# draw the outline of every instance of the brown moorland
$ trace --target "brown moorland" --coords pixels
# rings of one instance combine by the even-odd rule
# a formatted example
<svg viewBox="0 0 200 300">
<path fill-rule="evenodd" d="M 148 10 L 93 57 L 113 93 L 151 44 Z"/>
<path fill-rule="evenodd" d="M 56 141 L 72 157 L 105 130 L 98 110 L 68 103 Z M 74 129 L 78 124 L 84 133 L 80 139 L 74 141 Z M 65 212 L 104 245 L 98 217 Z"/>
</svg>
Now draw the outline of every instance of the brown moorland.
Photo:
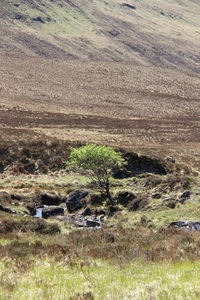
<svg viewBox="0 0 200 300">
<path fill-rule="evenodd" d="M 53 139 L 71 141 L 103 143 L 127 149 L 171 155 L 177 150 L 184 160 L 197 162 L 199 157 L 199 102 L 200 98 L 199 53 L 199 1 L 164 1 L 158 0 L 151 2 L 145 0 L 134 2 L 116 0 L 104 1 L 63 1 L 45 1 L 3 0 L 0 4 L 0 77 L 0 133 L 3 141 L 25 141 Z"/>
<path fill-rule="evenodd" d="M 52 139 L 74 141 L 103 143 L 124 148 L 149 149 L 161 149 L 166 152 L 171 149 L 178 149 L 183 153 L 192 149 L 198 155 L 200 132 L 199 114 L 200 110 L 200 76 L 197 74 L 156 67 L 144 67 L 132 64 L 116 63 L 108 63 L 67 61 L 52 59 L 10 56 L 0 56 L 0 71 L 1 75 L 0 92 L 0 128 L 2 140 L 17 141 L 15 140 Z"/>
</svg>

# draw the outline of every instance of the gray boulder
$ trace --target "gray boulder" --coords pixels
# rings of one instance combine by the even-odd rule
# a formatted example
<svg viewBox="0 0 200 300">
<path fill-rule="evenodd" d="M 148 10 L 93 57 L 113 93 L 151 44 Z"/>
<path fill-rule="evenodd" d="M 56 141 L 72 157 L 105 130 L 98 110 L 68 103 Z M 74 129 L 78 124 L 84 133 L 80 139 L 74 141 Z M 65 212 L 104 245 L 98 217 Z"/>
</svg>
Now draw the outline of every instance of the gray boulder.
<svg viewBox="0 0 200 300">
<path fill-rule="evenodd" d="M 83 209 L 80 214 L 83 216 L 88 216 L 92 214 L 92 211 L 90 207 L 87 207 Z"/>
<path fill-rule="evenodd" d="M 180 198 L 180 199 L 187 198 L 189 198 L 191 195 L 191 191 L 189 190 L 184 191 L 181 195 Z"/>
<path fill-rule="evenodd" d="M 95 218 L 91 219 L 87 219 L 86 222 L 86 226 L 89 227 L 101 227 L 101 223 L 100 220 L 94 219 Z"/>
<path fill-rule="evenodd" d="M 178 201 L 182 204 L 184 204 L 185 201 L 189 199 L 191 195 L 191 191 L 187 190 L 188 191 L 184 191 L 179 198 L 179 200 Z"/>
<path fill-rule="evenodd" d="M 191 230 L 194 229 L 200 231 L 200 221 L 192 221 L 187 220 L 183 221 L 176 221 L 168 224 L 163 227 L 166 228 L 178 228 L 187 230 Z"/>
<path fill-rule="evenodd" d="M 86 190 L 76 190 L 78 191 L 74 191 L 70 192 L 66 200 L 66 204 L 68 212 L 71 213 L 83 207 L 82 199 L 83 199 L 90 193 Z"/>
<path fill-rule="evenodd" d="M 73 222 L 75 226 L 85 228 L 101 228 L 103 224 L 104 220 L 104 218 L 98 218 L 95 216 L 85 217 L 81 215 L 78 215 L 74 217 Z"/>
</svg>

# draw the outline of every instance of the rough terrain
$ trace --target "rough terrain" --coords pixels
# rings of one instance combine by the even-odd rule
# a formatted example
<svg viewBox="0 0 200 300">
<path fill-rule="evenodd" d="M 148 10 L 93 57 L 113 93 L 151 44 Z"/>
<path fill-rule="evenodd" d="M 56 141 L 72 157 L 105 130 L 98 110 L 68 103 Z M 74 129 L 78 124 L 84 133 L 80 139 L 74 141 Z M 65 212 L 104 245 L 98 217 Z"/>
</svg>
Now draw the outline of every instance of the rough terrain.
<svg viewBox="0 0 200 300">
<path fill-rule="evenodd" d="M 200 181 L 200 63 L 200 21 L 199 16 L 200 4 L 198 0 L 183 1 L 113 0 L 108 1 L 92 0 L 1 0 L 0 6 L 0 211 L 0 299 L 23 300 L 48 299 L 91 300 L 166 299 L 200 299 L 199 279 Z M 74 172 L 66 168 L 71 146 L 79 146 L 91 142 L 113 146 L 120 151 L 127 162 L 123 169 L 114 169 L 111 181 L 111 200 L 105 197 L 85 171 Z"/>
<path fill-rule="evenodd" d="M 29 139 L 52 139 L 86 142 L 101 142 L 123 148 L 150 148 L 169 149 L 174 148 L 184 152 L 191 148 L 198 153 L 200 133 L 199 126 L 200 98 L 200 76 L 195 74 L 154 67 L 144 67 L 132 65 L 112 63 L 93 63 L 65 62 L 57 60 L 34 58 L 0 56 L 0 71 L 1 75 L 0 92 L 0 129 L 3 140 L 15 141 Z"/>
<path fill-rule="evenodd" d="M 140 1 L 114 0 L 105 1 L 97 0 L 58 0 L 54 1 L 40 0 L 2 0 L 0 4 L 0 26 L 1 30 L 0 43 L 0 53 L 5 53 L 32 56 L 91 61 L 104 61 L 129 62 L 146 66 L 154 66 L 175 68 L 188 70 L 199 73 L 200 21 L 199 16 L 200 4 L 198 0 L 194 1 L 182 0 L 183 1 L 157 0 L 152 1 L 144 0 Z"/>
</svg>

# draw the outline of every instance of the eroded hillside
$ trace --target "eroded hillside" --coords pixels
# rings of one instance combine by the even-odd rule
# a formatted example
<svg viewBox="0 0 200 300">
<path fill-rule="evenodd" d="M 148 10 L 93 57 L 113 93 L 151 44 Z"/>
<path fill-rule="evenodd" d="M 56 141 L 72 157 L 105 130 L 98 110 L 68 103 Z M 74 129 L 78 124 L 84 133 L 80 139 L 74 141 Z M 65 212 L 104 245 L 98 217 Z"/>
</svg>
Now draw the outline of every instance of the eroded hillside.
<svg viewBox="0 0 200 300">
<path fill-rule="evenodd" d="M 200 6 L 200 1 L 163 1 L 159 0 L 153 1 L 114 0 L 104 1 L 97 0 L 93 1 L 84 0 L 37 0 L 17 0 L 2 0 L 0 4 L 0 25 L 1 29 L 0 44 L 0 52 L 33 56 L 40 56 L 69 59 L 116 61 L 130 62 L 145 65 L 151 65 L 182 68 L 192 71 L 199 72 L 200 22 L 199 16 Z"/>
</svg>

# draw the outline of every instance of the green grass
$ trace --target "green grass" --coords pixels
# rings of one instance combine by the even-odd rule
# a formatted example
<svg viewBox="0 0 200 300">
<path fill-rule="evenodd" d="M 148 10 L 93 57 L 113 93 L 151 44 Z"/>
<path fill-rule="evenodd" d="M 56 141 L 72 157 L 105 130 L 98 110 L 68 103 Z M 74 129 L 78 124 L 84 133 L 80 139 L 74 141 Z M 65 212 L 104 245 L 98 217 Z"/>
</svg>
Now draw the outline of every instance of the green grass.
<svg viewBox="0 0 200 300">
<path fill-rule="evenodd" d="M 0 280 L 1 284 L 0 299 L 18 299 L 23 300 L 28 299 L 33 300 L 38 299 L 100 299 L 124 299 L 178 299 L 198 299 L 200 296 L 199 282 L 200 278 L 200 263 L 185 261 L 173 264 L 171 263 L 144 264 L 139 262 L 132 263 L 125 266 L 120 266 L 101 260 L 96 260 L 88 262 L 88 266 L 82 266 L 82 261 L 78 262 L 76 267 L 71 268 L 63 262 L 56 262 L 48 258 L 44 258 L 33 262 L 30 268 L 23 272 L 14 266 L 7 268 L 5 262 L 1 262 L 0 267 L 1 275 Z"/>
<path fill-rule="evenodd" d="M 139 299 L 198 299 L 200 295 L 199 283 L 200 277 L 200 264 L 199 259 L 200 253 L 199 232 L 167 231 L 153 231 L 140 226 L 135 229 L 127 222 L 122 223 L 114 227 L 106 227 L 101 230 L 72 230 L 66 234 L 49 235 L 17 231 L 0 234 L 0 299 L 21 299 L 61 299 L 84 299 L 114 299 Z M 1 218 L 6 218 L 4 213 Z M 22 216 L 20 222 L 24 222 Z"/>
<path fill-rule="evenodd" d="M 20 14 L 24 15 L 27 19 L 27 23 L 20 22 L 20 25 L 22 28 L 32 30 L 38 30 L 42 33 L 47 33 L 54 34 L 58 33 L 62 35 L 63 34 L 68 34 L 73 35 L 80 34 L 84 32 L 90 32 L 92 28 L 91 21 L 86 17 L 89 13 L 88 9 L 84 9 L 84 14 L 73 7 L 66 3 L 59 5 L 55 2 L 41 0 L 34 4 L 30 1 L 24 2 L 20 1 L 19 7 L 15 7 L 13 1 L 9 1 L 8 3 L 3 2 L 0 7 L 6 8 L 10 11 L 11 15 Z M 32 22 L 31 19 L 36 17 L 40 17 L 45 20 L 45 23 L 43 24 L 39 22 Z"/>
<path fill-rule="evenodd" d="M 124 211 L 121 213 L 119 213 L 117 219 L 115 216 L 109 219 L 109 224 L 112 224 L 123 223 L 124 226 L 132 226 L 137 225 L 140 221 L 142 216 L 146 216 L 146 218 L 154 224 L 156 228 L 159 228 L 165 224 L 175 221 L 180 220 L 186 220 L 199 221 L 200 219 L 200 204 L 199 200 L 193 201 L 195 202 L 190 201 L 187 203 L 183 205 L 178 205 L 175 209 L 171 209 L 167 207 L 163 206 L 161 206 L 155 209 L 150 209 L 145 211 L 141 211 L 131 212 Z"/>
</svg>

